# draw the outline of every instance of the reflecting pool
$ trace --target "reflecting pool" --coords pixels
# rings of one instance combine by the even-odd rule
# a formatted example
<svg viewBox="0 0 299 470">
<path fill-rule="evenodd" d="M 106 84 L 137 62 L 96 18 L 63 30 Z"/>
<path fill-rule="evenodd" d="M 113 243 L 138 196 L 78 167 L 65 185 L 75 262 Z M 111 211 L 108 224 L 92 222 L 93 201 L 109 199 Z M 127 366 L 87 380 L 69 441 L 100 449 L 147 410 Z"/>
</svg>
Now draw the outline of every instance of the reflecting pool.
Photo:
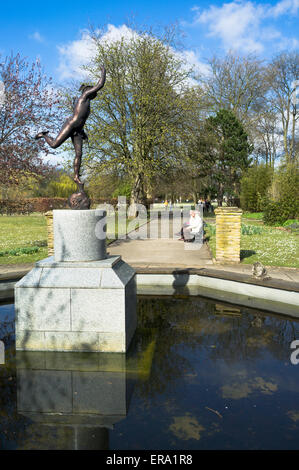
<svg viewBox="0 0 299 470">
<path fill-rule="evenodd" d="M 243 307 L 234 306 L 199 297 L 178 296 L 172 297 L 138 297 L 138 328 L 128 354 L 15 352 L 14 333 L 14 305 L 0 305 L 0 339 L 5 345 L 5 360 L 0 363 L 0 449 L 153 449 L 157 450 L 230 449 L 299 449 L 299 366 L 291 363 L 291 342 L 299 337 L 299 321 L 289 318 Z"/>
</svg>

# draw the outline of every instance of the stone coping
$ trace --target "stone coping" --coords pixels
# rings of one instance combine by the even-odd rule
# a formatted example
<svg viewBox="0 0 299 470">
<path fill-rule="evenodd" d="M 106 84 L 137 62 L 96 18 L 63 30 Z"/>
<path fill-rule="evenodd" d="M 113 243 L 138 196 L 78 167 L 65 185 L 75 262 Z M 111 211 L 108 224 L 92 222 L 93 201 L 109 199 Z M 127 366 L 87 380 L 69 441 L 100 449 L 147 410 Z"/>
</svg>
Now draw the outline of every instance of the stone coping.
<svg viewBox="0 0 299 470">
<path fill-rule="evenodd" d="M 242 214 L 243 213 L 242 209 L 241 209 L 237 207 L 217 207 L 214 211 L 215 214 L 218 215 L 230 213 L 234 214 L 234 213 L 238 214 Z"/>
<path fill-rule="evenodd" d="M 175 268 L 157 267 L 153 268 L 149 267 L 146 268 L 134 266 L 136 274 L 159 274 L 188 275 L 195 275 L 239 282 L 254 285 L 290 291 L 295 292 L 299 292 L 299 283 L 292 281 L 287 281 L 280 279 L 268 277 L 264 279 L 257 279 L 250 275 L 236 272 L 206 268 Z"/>
<path fill-rule="evenodd" d="M 292 281 L 287 281 L 282 279 L 269 277 L 261 280 L 257 279 L 250 275 L 237 272 L 226 271 L 224 265 L 224 269 L 202 268 L 190 267 L 192 268 L 157 266 L 158 267 L 143 266 L 132 264 L 132 268 L 135 270 L 136 274 L 153 274 L 196 275 L 218 279 L 235 281 L 247 284 L 272 288 L 295 292 L 299 292 L 299 283 Z M 32 269 L 33 266 L 23 270 L 0 274 L 0 289 L 4 290 L 7 284 L 7 289 L 11 289 L 12 282 L 20 280 L 24 276 Z M 37 266 L 40 267 L 56 267 L 56 265 L 61 265 L 65 266 L 66 263 L 54 263 L 50 265 L 52 257 L 51 257 L 36 263 L 43 263 Z M 96 263 L 94 267 L 104 267 L 103 265 L 99 266 L 97 263 L 102 263 L 107 260 L 102 260 L 97 262 L 86 262 L 87 267 L 92 267 L 90 264 Z M 116 256 L 112 256 L 107 258 L 109 258 L 113 264 L 117 263 L 120 257 Z M 75 267 L 73 263 L 69 262 L 70 267 Z"/>
<path fill-rule="evenodd" d="M 53 255 L 47 258 L 36 262 L 34 266 L 41 268 L 59 268 L 57 267 L 66 268 L 112 268 L 115 264 L 119 262 L 122 256 L 116 255 L 108 255 L 105 259 L 94 261 L 55 261 Z"/>
</svg>

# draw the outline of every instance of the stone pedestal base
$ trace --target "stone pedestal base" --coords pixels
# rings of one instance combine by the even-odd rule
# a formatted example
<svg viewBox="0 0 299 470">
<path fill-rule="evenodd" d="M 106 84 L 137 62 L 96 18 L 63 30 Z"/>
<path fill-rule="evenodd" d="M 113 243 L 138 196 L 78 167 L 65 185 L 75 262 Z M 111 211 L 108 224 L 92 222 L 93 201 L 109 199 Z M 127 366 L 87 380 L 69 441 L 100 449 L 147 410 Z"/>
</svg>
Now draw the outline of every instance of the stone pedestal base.
<svg viewBox="0 0 299 470">
<path fill-rule="evenodd" d="M 135 273 L 132 268 L 121 260 L 120 256 L 112 256 L 98 261 L 55 262 L 53 257 L 37 262 L 35 268 L 31 271 L 15 285 L 16 327 L 16 350 L 124 352 L 126 352 L 135 331 L 137 322 L 136 305 L 136 288 Z"/>
</svg>

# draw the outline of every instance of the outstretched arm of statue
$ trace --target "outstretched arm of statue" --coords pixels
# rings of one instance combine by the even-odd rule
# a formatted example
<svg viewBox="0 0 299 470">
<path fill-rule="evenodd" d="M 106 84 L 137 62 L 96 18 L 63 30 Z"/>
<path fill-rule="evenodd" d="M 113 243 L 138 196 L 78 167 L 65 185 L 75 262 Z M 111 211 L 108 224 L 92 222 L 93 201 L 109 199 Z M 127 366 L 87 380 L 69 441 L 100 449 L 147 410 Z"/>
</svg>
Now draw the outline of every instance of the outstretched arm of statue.
<svg viewBox="0 0 299 470">
<path fill-rule="evenodd" d="M 101 73 L 102 71 L 101 77 L 97 84 L 93 87 L 86 90 L 83 94 L 85 98 L 88 98 L 95 93 L 96 93 L 104 86 L 106 78 L 106 70 L 104 66 L 101 67 Z"/>
</svg>

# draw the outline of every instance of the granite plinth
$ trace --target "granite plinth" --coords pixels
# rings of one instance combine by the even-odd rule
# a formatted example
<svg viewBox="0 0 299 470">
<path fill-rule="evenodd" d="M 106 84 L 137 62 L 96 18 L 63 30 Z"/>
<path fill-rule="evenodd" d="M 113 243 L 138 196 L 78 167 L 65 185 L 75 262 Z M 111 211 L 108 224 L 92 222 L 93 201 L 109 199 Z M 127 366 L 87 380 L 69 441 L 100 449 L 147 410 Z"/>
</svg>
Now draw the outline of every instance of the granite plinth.
<svg viewBox="0 0 299 470">
<path fill-rule="evenodd" d="M 80 351 L 125 352 L 128 348 L 135 331 L 137 322 L 136 305 L 136 290 L 135 271 L 118 256 L 112 256 L 99 261 L 81 262 L 57 262 L 53 257 L 37 262 L 35 267 L 15 285 L 16 327 L 16 350 L 63 351 Z"/>
<path fill-rule="evenodd" d="M 84 261 L 101 260 L 106 258 L 106 211 L 100 210 L 53 210 L 53 217 L 54 243 L 54 257 L 56 262 L 69 261 Z"/>
</svg>

